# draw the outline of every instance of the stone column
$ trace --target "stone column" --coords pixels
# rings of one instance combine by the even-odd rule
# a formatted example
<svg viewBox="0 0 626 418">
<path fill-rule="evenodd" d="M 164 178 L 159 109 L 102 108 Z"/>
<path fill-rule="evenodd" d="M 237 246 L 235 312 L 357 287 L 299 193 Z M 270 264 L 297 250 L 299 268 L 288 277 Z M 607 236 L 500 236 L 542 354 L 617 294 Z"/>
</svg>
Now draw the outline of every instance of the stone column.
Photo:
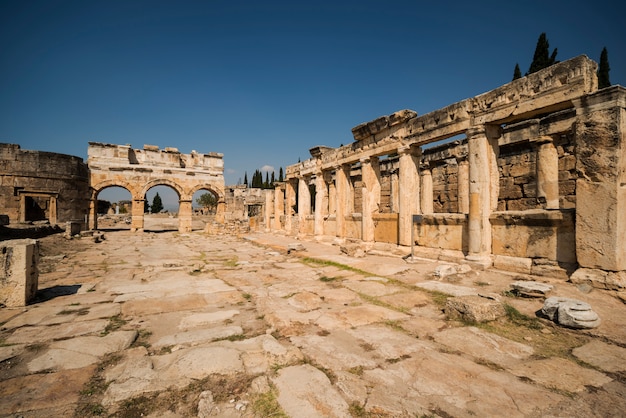
<svg viewBox="0 0 626 418">
<path fill-rule="evenodd" d="M 580 173 L 576 181 L 576 256 L 580 267 L 618 272 L 626 269 L 626 175 L 626 98 L 626 93 L 622 86 L 613 86 L 575 101 L 577 115 L 574 128 L 576 148 L 576 170 Z"/>
<path fill-rule="evenodd" d="M 132 221 L 131 224 L 131 232 L 143 232 L 144 228 L 144 206 L 145 200 L 144 198 L 138 199 L 134 198 L 132 203 L 131 212 Z M 180 207 L 179 209 L 179 217 L 180 215 Z M 180 220 L 179 223 L 180 226 Z"/>
<path fill-rule="evenodd" d="M 484 126 L 469 129 L 467 133 L 468 140 L 469 176 L 468 254 L 467 259 L 487 266 L 491 266 L 491 246 L 492 242 L 491 225 L 488 218 L 497 205 L 497 195 L 499 180 L 497 165 L 498 143 L 499 127 Z"/>
<path fill-rule="evenodd" d="M 20 203 L 19 218 L 19 222 L 21 223 L 25 223 L 26 221 L 26 197 L 24 194 L 20 194 L 19 199 Z"/>
<path fill-rule="evenodd" d="M 324 219 L 328 214 L 328 194 L 326 182 L 324 178 L 324 173 L 320 171 L 321 172 L 316 173 L 315 186 L 315 214 L 314 234 L 316 237 L 320 237 L 324 235 Z"/>
<path fill-rule="evenodd" d="M 86 227 L 90 230 L 97 230 L 97 202 L 96 198 L 91 197 L 90 202 L 88 216 L 87 223 Z"/>
<path fill-rule="evenodd" d="M 179 233 L 187 233 L 192 231 L 192 215 L 193 211 L 192 206 L 192 199 L 180 199 L 179 204 L 179 211 L 178 215 L 179 221 Z M 134 204 L 133 207 L 134 210 Z"/>
<path fill-rule="evenodd" d="M 433 191 L 432 174 L 429 165 L 423 165 L 420 170 L 421 184 L 420 197 L 421 205 L 421 209 L 422 213 L 426 214 L 430 214 L 434 212 L 433 205 Z"/>
<path fill-rule="evenodd" d="M 273 229 L 277 231 L 282 230 L 281 217 L 285 216 L 284 198 L 284 194 L 285 188 L 283 183 L 277 183 L 274 190 L 274 222 Z"/>
<path fill-rule="evenodd" d="M 399 176 L 397 168 L 390 173 L 390 199 L 391 213 L 399 213 L 400 209 L 400 197 Z"/>
<path fill-rule="evenodd" d="M 380 202 L 380 169 L 378 157 L 368 157 L 360 160 L 361 164 L 363 188 L 362 189 L 362 240 L 365 242 L 373 242 L 375 234 L 375 227 L 373 219 L 373 214 L 378 213 Z"/>
<path fill-rule="evenodd" d="M 293 234 L 293 230 L 292 218 L 294 213 L 293 206 L 295 205 L 296 197 L 296 189 L 294 185 L 294 179 L 287 179 L 285 186 L 286 188 L 285 195 L 286 193 L 285 225 L 284 227 L 287 234 Z"/>
<path fill-rule="evenodd" d="M 50 224 L 54 224 L 53 225 L 57 223 L 57 197 L 55 196 L 51 196 L 49 202 L 49 220 Z"/>
<path fill-rule="evenodd" d="M 225 218 L 226 204 L 224 198 L 220 198 L 220 199 L 217 204 L 215 220 L 217 222 L 223 224 L 225 223 Z"/>
<path fill-rule="evenodd" d="M 411 234 L 413 226 L 412 219 L 412 215 L 420 213 L 420 181 L 418 165 L 420 158 L 420 148 L 415 149 L 409 146 L 403 146 L 398 149 L 399 159 L 399 216 L 398 220 L 399 224 L 399 245 L 411 246 Z"/>
<path fill-rule="evenodd" d="M 271 218 L 274 213 L 274 194 L 273 190 L 264 190 L 263 192 L 265 196 L 264 217 L 265 231 L 270 231 L 272 228 L 272 220 Z"/>
<path fill-rule="evenodd" d="M 336 205 L 336 236 L 342 239 L 346 237 L 346 218 L 352 211 L 349 206 L 350 198 L 352 192 L 349 183 L 350 169 L 350 165 L 339 165 L 335 167 L 336 196 L 337 200 Z"/>
<path fill-rule="evenodd" d="M 551 137 L 547 136 L 542 136 L 533 141 L 537 147 L 537 161 L 536 165 L 537 181 L 537 197 L 542 203 L 545 209 L 559 209 L 559 191 L 558 182 L 559 178 L 558 167 L 558 153 Z"/>
<path fill-rule="evenodd" d="M 458 161 L 458 192 L 458 213 L 465 214 L 469 213 L 469 164 L 467 160 Z"/>
<path fill-rule="evenodd" d="M 328 215 L 336 215 L 337 209 L 336 185 L 331 176 L 327 179 L 328 189 Z"/>
<path fill-rule="evenodd" d="M 311 197 L 308 185 L 308 180 L 304 177 L 300 177 L 298 180 L 298 207 L 299 229 L 299 234 L 304 235 L 306 232 L 306 220 L 307 216 L 311 214 Z"/>
</svg>

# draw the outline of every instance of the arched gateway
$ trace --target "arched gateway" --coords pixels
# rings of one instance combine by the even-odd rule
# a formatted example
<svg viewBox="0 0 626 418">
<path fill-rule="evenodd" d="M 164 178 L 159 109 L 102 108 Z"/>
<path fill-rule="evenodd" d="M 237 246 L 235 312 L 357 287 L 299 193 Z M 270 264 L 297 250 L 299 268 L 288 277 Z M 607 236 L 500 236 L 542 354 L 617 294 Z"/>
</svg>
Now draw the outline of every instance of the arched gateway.
<svg viewBox="0 0 626 418">
<path fill-rule="evenodd" d="M 216 218 L 217 222 L 223 222 L 225 205 L 224 196 L 223 154 L 217 153 L 201 154 L 193 151 L 189 154 L 182 154 L 175 148 L 160 149 L 156 146 L 145 145 L 143 149 L 133 149 L 128 145 L 119 145 L 89 142 L 88 153 L 88 165 L 90 173 L 91 197 L 89 223 L 90 229 L 97 229 L 97 194 L 106 187 L 117 186 L 127 189 L 132 195 L 132 218 L 131 231 L 142 231 L 144 226 L 144 204 L 147 191 L 154 186 L 163 185 L 172 187 L 179 196 L 179 232 L 191 232 L 192 220 L 192 203 L 193 195 L 196 191 L 206 189 L 215 195 L 218 202 Z"/>
</svg>

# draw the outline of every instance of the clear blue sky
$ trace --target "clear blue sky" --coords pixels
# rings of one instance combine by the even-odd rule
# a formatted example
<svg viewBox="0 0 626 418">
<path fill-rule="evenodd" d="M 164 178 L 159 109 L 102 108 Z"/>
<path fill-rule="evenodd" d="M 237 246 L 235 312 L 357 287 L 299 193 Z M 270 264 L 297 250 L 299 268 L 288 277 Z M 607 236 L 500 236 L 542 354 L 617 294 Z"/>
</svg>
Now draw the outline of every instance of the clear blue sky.
<svg viewBox="0 0 626 418">
<path fill-rule="evenodd" d="M 404 108 L 424 113 L 495 88 L 511 80 L 516 61 L 524 73 L 529 67 L 539 34 L 546 31 L 551 48 L 557 47 L 559 61 L 583 54 L 597 61 L 604 46 L 608 47 L 612 83 L 626 85 L 626 24 L 618 2 L 566 1 L 393 1 L 208 1 L 116 1 L 46 1 L 0 0 L 0 142 L 18 143 L 25 149 L 51 151 L 86 157 L 88 141 L 128 144 L 140 149 L 145 144 L 176 147 L 182 152 L 219 152 L 224 154 L 226 183 L 231 185 L 267 165 L 277 169 L 309 158 L 308 149 L 316 145 L 338 146 L 352 141 L 351 127 Z"/>
</svg>

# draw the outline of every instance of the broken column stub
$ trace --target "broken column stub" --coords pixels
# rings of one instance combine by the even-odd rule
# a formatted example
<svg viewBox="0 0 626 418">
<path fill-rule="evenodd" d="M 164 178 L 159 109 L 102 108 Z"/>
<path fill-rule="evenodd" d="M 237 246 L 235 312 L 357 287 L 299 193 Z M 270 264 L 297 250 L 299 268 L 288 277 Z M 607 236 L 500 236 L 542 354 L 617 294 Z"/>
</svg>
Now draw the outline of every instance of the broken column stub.
<svg viewBox="0 0 626 418">
<path fill-rule="evenodd" d="M 545 300 L 541 312 L 544 316 L 564 326 L 572 328 L 583 329 L 596 328 L 600 323 L 600 319 L 596 312 L 592 310 L 590 305 L 584 302 L 574 299 L 562 297 L 550 297 Z"/>
<path fill-rule="evenodd" d="M 0 242 L 0 304 L 9 307 L 15 307 L 24 306 L 28 303 L 35 297 L 38 287 L 38 265 L 39 250 L 38 241 L 33 239 L 22 239 L 18 240 L 11 240 Z"/>
</svg>

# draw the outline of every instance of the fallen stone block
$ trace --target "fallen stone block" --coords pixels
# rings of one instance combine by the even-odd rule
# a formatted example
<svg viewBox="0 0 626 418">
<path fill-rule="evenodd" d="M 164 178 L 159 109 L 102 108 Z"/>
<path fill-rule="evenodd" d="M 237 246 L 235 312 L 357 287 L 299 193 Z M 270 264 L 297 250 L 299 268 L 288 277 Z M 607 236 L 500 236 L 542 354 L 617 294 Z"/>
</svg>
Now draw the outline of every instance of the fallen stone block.
<svg viewBox="0 0 626 418">
<path fill-rule="evenodd" d="M 475 323 L 485 322 L 494 320 L 505 315 L 505 310 L 502 303 L 492 299 L 474 295 L 460 296 L 448 299 L 445 306 L 444 311 L 448 318 L 453 319 L 459 319 L 466 322 Z"/>
<path fill-rule="evenodd" d="M 287 248 L 288 253 L 289 253 L 293 251 L 305 251 L 306 249 L 303 244 L 299 243 L 294 243 L 296 244 L 289 244 Z"/>
<path fill-rule="evenodd" d="M 558 323 L 558 324 L 572 328 L 581 329 L 596 328 L 600 323 L 600 319 L 596 312 L 592 310 L 590 305 L 584 302 L 574 299 L 562 297 L 550 297 L 545 301 L 541 311 L 542 315 L 549 319 Z"/>
<path fill-rule="evenodd" d="M 341 252 L 346 254 L 349 256 L 359 258 L 365 257 L 366 253 L 361 248 L 358 244 L 346 244 L 348 245 L 341 246 L 340 249 Z"/>
<path fill-rule="evenodd" d="M 534 281 L 517 281 L 510 284 L 513 292 L 521 296 L 528 297 L 541 297 L 545 295 L 553 290 L 553 286 L 551 285 Z"/>
<path fill-rule="evenodd" d="M 597 269 L 579 268 L 570 277 L 570 282 L 579 285 L 586 284 L 596 288 L 611 290 L 617 290 L 626 289 L 626 272 L 622 271 L 616 272 L 609 272 Z"/>
<path fill-rule="evenodd" d="M 440 265 L 435 268 L 433 275 L 437 277 L 443 278 L 448 276 L 467 273 L 471 271 L 471 267 L 466 264 L 457 265 L 443 264 L 445 265 Z"/>
</svg>

